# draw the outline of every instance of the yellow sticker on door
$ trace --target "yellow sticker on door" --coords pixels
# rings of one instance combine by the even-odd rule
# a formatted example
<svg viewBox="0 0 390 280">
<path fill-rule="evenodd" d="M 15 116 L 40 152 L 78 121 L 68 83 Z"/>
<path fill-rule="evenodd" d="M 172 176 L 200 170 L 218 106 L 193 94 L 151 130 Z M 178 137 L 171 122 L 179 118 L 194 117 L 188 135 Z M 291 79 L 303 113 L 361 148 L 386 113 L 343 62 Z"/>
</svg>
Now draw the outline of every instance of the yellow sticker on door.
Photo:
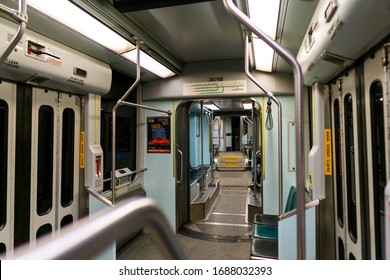
<svg viewBox="0 0 390 280">
<path fill-rule="evenodd" d="M 327 175 L 332 175 L 332 148 L 331 133 L 331 129 L 325 129 L 324 132 L 324 174 Z"/>
</svg>

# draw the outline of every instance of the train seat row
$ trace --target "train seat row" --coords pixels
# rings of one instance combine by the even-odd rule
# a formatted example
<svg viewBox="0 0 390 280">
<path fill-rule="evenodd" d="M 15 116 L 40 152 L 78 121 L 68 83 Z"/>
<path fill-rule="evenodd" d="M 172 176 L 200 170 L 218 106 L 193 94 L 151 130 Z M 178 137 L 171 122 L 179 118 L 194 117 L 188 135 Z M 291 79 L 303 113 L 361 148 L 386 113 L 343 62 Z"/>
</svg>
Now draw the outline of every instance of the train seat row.
<svg viewBox="0 0 390 280">
<path fill-rule="evenodd" d="M 278 229 L 279 217 L 278 215 L 262 214 L 255 214 L 253 222 L 252 238 L 250 255 L 251 259 L 278 259 Z M 296 208 L 296 187 L 291 185 L 285 208 L 285 213 L 286 213 Z"/>
</svg>

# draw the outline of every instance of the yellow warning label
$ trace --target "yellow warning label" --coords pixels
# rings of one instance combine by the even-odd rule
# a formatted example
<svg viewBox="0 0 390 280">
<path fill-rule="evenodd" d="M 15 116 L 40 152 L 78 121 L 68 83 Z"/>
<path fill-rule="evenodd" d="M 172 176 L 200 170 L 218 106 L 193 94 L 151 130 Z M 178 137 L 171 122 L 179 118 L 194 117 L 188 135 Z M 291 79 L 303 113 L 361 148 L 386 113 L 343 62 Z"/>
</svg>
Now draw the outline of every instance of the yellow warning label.
<svg viewBox="0 0 390 280">
<path fill-rule="evenodd" d="M 331 129 L 325 129 L 324 132 L 324 174 L 327 175 L 332 175 L 332 156 Z"/>
<path fill-rule="evenodd" d="M 82 131 L 80 133 L 80 167 L 82 170 L 85 166 L 85 140 L 84 135 L 85 137 L 85 133 L 86 132 Z"/>
<path fill-rule="evenodd" d="M 312 187 L 313 187 L 312 178 L 312 173 L 310 170 L 309 175 L 309 179 L 308 177 L 309 182 L 309 186 Z"/>
</svg>

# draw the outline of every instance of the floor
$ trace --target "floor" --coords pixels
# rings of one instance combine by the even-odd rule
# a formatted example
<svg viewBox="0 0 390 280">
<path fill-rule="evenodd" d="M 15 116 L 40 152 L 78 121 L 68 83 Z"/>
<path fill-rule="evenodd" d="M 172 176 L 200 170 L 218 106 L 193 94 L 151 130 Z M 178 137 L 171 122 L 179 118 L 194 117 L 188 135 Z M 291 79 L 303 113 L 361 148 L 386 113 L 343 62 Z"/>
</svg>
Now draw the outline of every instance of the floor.
<svg viewBox="0 0 390 280">
<path fill-rule="evenodd" d="M 176 235 L 178 241 L 182 248 L 187 259 L 198 260 L 249 260 L 251 234 L 252 226 L 245 221 L 246 213 L 246 199 L 248 190 L 248 186 L 251 180 L 251 171 L 216 171 L 213 176 L 220 181 L 220 193 L 208 217 L 204 220 L 185 225 Z M 147 233 L 142 232 L 125 246 L 117 251 L 117 259 L 124 260 L 128 259 L 135 260 L 153 260 L 164 259 L 157 246 L 151 240 Z"/>
</svg>

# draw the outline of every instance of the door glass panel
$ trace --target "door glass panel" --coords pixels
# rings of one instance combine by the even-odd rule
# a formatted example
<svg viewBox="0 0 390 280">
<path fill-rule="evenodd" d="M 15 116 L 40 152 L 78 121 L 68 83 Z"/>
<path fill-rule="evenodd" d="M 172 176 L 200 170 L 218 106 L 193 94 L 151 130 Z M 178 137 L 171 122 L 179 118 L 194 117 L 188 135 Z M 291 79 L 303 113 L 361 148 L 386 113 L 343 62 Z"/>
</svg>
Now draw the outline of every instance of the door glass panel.
<svg viewBox="0 0 390 280">
<path fill-rule="evenodd" d="M 340 260 L 344 260 L 345 258 L 345 250 L 343 240 L 340 238 L 338 238 L 338 259 Z"/>
<path fill-rule="evenodd" d="M 372 143 L 372 169 L 374 190 L 374 219 L 375 227 L 374 225 L 376 245 L 376 259 L 383 259 L 382 252 L 382 246 L 384 246 L 384 234 L 381 229 L 381 220 L 384 216 L 384 191 L 386 184 L 386 172 L 385 149 L 384 111 L 383 110 L 383 91 L 382 84 L 380 81 L 376 81 L 371 84 L 370 89 L 371 122 L 372 132 L 371 131 Z"/>
<path fill-rule="evenodd" d="M 353 109 L 353 100 L 351 94 L 347 94 L 344 99 L 344 113 L 345 135 L 346 175 L 347 199 L 347 211 L 348 227 L 349 234 L 352 240 L 356 243 L 357 241 L 357 217 L 356 194 L 355 171 L 354 136 Z"/>
<path fill-rule="evenodd" d="M 0 254 L 5 254 L 6 252 L 6 245 L 4 243 L 0 243 Z"/>
<path fill-rule="evenodd" d="M 63 113 L 62 139 L 62 149 L 61 188 L 61 203 L 62 207 L 68 206 L 72 203 L 73 199 L 74 187 L 74 148 L 75 126 L 75 114 L 72 109 L 66 108 Z"/>
<path fill-rule="evenodd" d="M 6 219 L 7 215 L 7 177 L 8 163 L 7 165 L 8 159 L 8 104 L 4 100 L 0 100 L 0 230 L 3 229 L 7 221 Z"/>
<path fill-rule="evenodd" d="M 37 231 L 36 236 L 37 239 L 47 234 L 52 232 L 52 225 L 50 224 L 46 224 L 42 225 Z"/>
<path fill-rule="evenodd" d="M 65 226 L 73 223 L 73 216 L 69 214 L 62 218 L 60 226 L 62 229 Z"/>
<path fill-rule="evenodd" d="M 341 150 L 341 139 L 340 134 L 341 136 L 340 127 L 340 107 L 339 100 L 334 100 L 334 119 L 335 141 L 335 163 L 336 171 L 335 169 L 336 181 L 336 187 L 335 185 L 336 190 L 337 202 L 336 200 L 337 206 L 337 217 L 339 225 L 343 228 L 344 226 L 344 214 L 343 203 L 342 180 L 342 173 Z"/>
<path fill-rule="evenodd" d="M 53 186 L 53 143 L 54 121 L 54 112 L 52 107 L 48 106 L 41 106 L 39 110 L 38 131 L 38 155 L 37 178 L 37 215 L 43 215 L 51 211 L 53 200 L 52 202 Z"/>
</svg>

